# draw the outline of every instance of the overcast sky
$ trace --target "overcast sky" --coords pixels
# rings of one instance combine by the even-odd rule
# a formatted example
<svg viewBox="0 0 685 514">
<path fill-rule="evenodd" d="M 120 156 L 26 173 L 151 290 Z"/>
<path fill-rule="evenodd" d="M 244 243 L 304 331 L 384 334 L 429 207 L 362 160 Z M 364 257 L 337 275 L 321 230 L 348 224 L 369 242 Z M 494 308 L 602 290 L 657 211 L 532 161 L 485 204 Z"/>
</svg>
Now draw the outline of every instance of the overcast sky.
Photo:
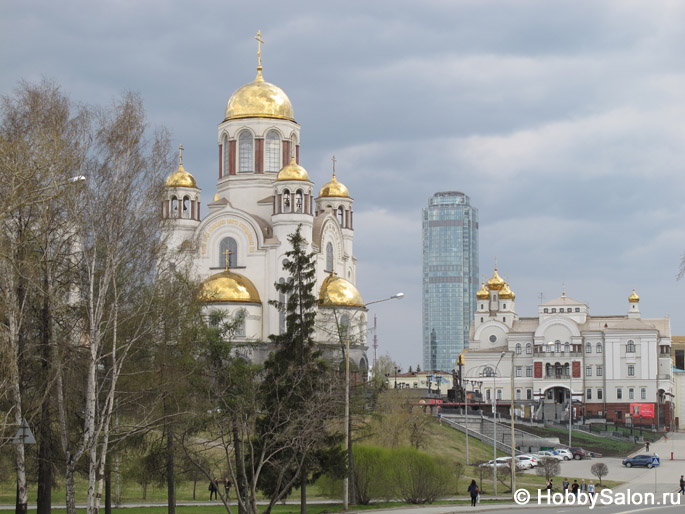
<svg viewBox="0 0 685 514">
<path fill-rule="evenodd" d="M 568 296 L 588 304 L 594 315 L 626 314 L 631 288 L 637 288 L 643 317 L 671 315 L 673 334 L 685 335 L 685 283 L 675 281 L 681 255 L 685 249 L 685 22 L 685 1 L 490 1 L 486 0 L 337 2 L 258 2 L 155 0 L 3 1 L 0 5 L 0 93 L 10 94 L 20 79 L 36 81 L 44 76 L 58 82 L 73 99 L 88 103 L 107 103 L 126 89 L 141 92 L 152 124 L 166 126 L 184 149 L 184 167 L 198 179 L 205 207 L 214 195 L 218 170 L 217 129 L 232 91 L 256 77 L 256 30 L 262 30 L 264 78 L 287 92 L 301 128 L 301 161 L 318 187 L 330 179 L 332 154 L 336 156 L 338 179 L 348 186 L 355 201 L 355 253 L 358 260 L 357 284 L 367 302 L 403 291 L 406 299 L 372 306 L 378 317 L 379 355 L 387 353 L 405 368 L 421 362 L 421 210 L 435 191 L 457 190 L 468 194 L 480 213 L 480 267 L 483 280 L 491 276 L 496 255 L 500 273 L 512 283 L 519 316 L 535 316 L 540 293 L 546 301 L 560 296 L 563 282 Z"/>
</svg>

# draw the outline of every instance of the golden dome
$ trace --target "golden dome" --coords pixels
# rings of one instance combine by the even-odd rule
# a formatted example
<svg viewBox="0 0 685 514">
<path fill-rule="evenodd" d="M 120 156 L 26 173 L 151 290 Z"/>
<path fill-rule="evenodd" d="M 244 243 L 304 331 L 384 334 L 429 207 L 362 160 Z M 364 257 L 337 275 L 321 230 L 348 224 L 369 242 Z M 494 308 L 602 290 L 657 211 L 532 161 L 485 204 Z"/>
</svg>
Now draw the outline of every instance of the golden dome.
<svg viewBox="0 0 685 514">
<path fill-rule="evenodd" d="M 273 84 L 264 81 L 259 65 L 256 80 L 245 85 L 235 91 L 228 101 L 225 114 L 225 120 L 257 117 L 283 119 L 294 121 L 294 115 L 291 102 L 283 90 Z"/>
<path fill-rule="evenodd" d="M 489 297 L 489 292 L 485 286 L 485 285 L 484 281 L 481 288 L 476 294 L 477 299 L 481 300 L 488 299 Z"/>
<path fill-rule="evenodd" d="M 350 197 L 349 192 L 346 186 L 337 180 L 334 171 L 333 175 L 332 180 L 325 184 L 321 189 L 319 193 L 320 197 L 339 197 L 348 198 Z"/>
<path fill-rule="evenodd" d="M 360 307 L 364 307 L 364 303 L 361 295 L 355 286 L 350 282 L 332 273 L 324 280 L 320 291 L 319 304 L 323 306 Z"/>
<path fill-rule="evenodd" d="M 632 292 L 628 299 L 630 303 L 638 303 L 639 301 L 639 297 L 636 292 L 634 288 Z"/>
<path fill-rule="evenodd" d="M 514 300 L 515 298 L 515 294 L 510 288 L 508 283 L 505 283 L 501 291 L 500 292 L 500 298 L 503 299 L 507 299 Z"/>
<path fill-rule="evenodd" d="M 498 272 L 496 266 L 492 278 L 488 280 L 486 284 L 489 289 L 498 291 L 502 289 L 505 284 L 504 280 L 499 277 Z"/>
<path fill-rule="evenodd" d="M 296 180 L 299 181 L 309 181 L 309 177 L 307 172 L 305 168 L 297 164 L 293 155 L 290 163 L 282 168 L 279 172 L 277 176 L 277 180 L 280 181 Z"/>
<path fill-rule="evenodd" d="M 167 177 L 166 182 L 166 187 L 178 187 L 197 188 L 197 184 L 195 179 L 191 174 L 184 170 L 183 166 L 179 164 L 179 168 L 173 173 Z"/>
<path fill-rule="evenodd" d="M 211 276 L 203 282 L 201 297 L 204 301 L 211 303 L 223 302 L 261 303 L 257 290 L 250 280 L 243 276 L 229 271 L 225 271 Z"/>
</svg>

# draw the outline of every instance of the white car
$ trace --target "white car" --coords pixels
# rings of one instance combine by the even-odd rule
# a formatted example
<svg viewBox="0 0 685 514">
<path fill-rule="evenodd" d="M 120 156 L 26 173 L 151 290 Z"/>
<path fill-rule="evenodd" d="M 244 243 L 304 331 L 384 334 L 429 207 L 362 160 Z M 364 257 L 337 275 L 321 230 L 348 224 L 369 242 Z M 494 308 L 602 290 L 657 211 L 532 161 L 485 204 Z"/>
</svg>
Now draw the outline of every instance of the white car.
<svg viewBox="0 0 685 514">
<path fill-rule="evenodd" d="M 558 455 L 562 456 L 564 460 L 572 460 L 574 457 L 572 453 L 567 449 L 555 449 L 553 452 L 557 455 Z"/>
<path fill-rule="evenodd" d="M 531 455 L 525 454 L 516 456 L 517 468 L 522 469 L 529 469 L 533 468 L 537 466 L 537 459 Z"/>
<path fill-rule="evenodd" d="M 559 461 L 561 461 L 565 460 L 563 456 L 556 454 L 551 451 L 545 450 L 536 453 L 535 455 L 538 459 L 545 458 L 553 458 Z"/>
</svg>

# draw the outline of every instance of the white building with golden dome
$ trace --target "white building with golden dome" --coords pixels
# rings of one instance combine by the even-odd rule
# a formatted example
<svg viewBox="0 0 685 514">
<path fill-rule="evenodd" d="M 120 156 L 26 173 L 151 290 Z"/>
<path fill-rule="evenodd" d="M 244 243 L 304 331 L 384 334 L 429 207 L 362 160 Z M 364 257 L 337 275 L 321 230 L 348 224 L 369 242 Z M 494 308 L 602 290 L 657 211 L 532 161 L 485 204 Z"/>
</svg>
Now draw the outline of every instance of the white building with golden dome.
<svg viewBox="0 0 685 514">
<path fill-rule="evenodd" d="M 288 278 L 282 265 L 289 247 L 287 239 L 299 226 L 316 257 L 316 280 L 320 299 L 316 339 L 324 346 L 329 345 L 330 352 L 340 352 L 340 344 L 336 321 L 348 327 L 344 334 L 351 339 L 351 359 L 362 371 L 368 368 L 366 353 L 366 311 L 362 297 L 356 287 L 356 260 L 353 250 L 354 233 L 353 200 L 348 190 L 336 177 L 334 160 L 331 180 L 317 191 L 306 169 L 300 165 L 300 126 L 295 120 L 293 107 L 287 95 L 279 87 L 263 80 L 261 58 L 255 80 L 237 89 L 228 101 L 223 119 L 218 126 L 219 163 L 216 193 L 204 218 L 200 212 L 200 191 L 193 176 L 183 168 L 182 155 L 179 168 L 168 176 L 163 215 L 171 220 L 174 229 L 169 247 L 179 250 L 191 263 L 194 271 L 203 283 L 203 296 L 211 307 L 225 310 L 229 316 L 245 316 L 238 336 L 254 361 L 263 361 L 270 351 L 269 336 L 285 330 L 285 316 L 268 303 L 272 300 L 282 300 L 273 285 Z"/>
<path fill-rule="evenodd" d="M 539 304 L 537 317 L 518 317 L 515 307 L 515 294 L 494 268 L 494 275 L 477 292 L 476 312 L 471 327 L 469 347 L 464 354 L 464 377 L 468 383 L 479 382 L 484 402 L 491 404 L 496 400 L 498 412 L 509 413 L 512 396 L 518 416 L 567 422 L 571 398 L 574 419 L 597 417 L 620 423 L 655 424 L 672 426 L 674 385 L 671 364 L 671 339 L 670 318 L 642 318 L 639 307 L 640 298 L 634 290 L 627 300 L 627 312 L 622 315 L 591 315 L 589 305 L 570 298 L 564 293 L 558 298 Z"/>
</svg>

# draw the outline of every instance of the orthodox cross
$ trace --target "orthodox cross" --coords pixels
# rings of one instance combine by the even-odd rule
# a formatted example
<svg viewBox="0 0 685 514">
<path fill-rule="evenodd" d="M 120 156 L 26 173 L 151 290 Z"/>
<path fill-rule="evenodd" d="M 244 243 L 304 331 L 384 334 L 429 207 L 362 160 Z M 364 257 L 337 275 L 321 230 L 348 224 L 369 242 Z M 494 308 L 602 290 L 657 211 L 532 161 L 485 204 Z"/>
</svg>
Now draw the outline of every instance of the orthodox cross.
<svg viewBox="0 0 685 514">
<path fill-rule="evenodd" d="M 182 157 L 183 147 L 181 143 L 179 146 L 179 163 L 181 167 L 182 165 Z"/>
<path fill-rule="evenodd" d="M 562 296 L 566 296 L 565 289 L 565 282 L 562 282 Z"/>
<path fill-rule="evenodd" d="M 336 159 L 334 155 L 332 156 L 333 168 L 333 177 L 335 177 L 335 169 Z"/>
<path fill-rule="evenodd" d="M 226 249 L 224 253 L 225 255 L 225 271 L 229 271 L 229 269 L 230 255 L 234 252 L 232 252 L 228 249 Z"/>
<path fill-rule="evenodd" d="M 261 35 L 261 30 L 258 30 L 258 32 L 256 36 L 254 36 L 258 43 L 258 66 L 260 69 L 262 65 L 261 58 L 261 46 L 264 42 Z"/>
</svg>

